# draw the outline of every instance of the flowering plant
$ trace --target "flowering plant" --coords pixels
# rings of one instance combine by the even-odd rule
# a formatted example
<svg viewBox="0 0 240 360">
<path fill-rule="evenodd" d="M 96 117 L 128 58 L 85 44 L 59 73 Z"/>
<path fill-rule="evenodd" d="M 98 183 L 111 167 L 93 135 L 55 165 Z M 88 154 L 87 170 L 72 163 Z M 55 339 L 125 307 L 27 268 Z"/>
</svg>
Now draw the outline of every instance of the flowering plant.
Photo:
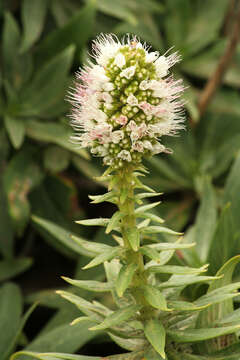
<svg viewBox="0 0 240 360">
<path fill-rule="evenodd" d="M 157 206 L 160 202 L 146 203 L 146 199 L 161 195 L 142 183 L 139 178 L 148 172 L 142 164 L 142 157 L 164 152 L 172 152 L 160 142 L 162 135 L 173 135 L 183 127 L 183 102 L 178 98 L 184 89 L 181 80 L 175 80 L 169 73 L 169 69 L 181 58 L 176 54 L 160 56 L 157 52 L 152 52 L 135 37 L 128 37 L 126 42 L 122 43 L 112 35 L 102 35 L 93 43 L 96 64 L 91 63 L 77 74 L 77 83 L 70 95 L 70 100 L 73 105 L 72 123 L 76 134 L 71 138 L 83 147 L 88 147 L 94 155 L 103 157 L 104 164 L 109 166 L 100 179 L 108 183 L 108 191 L 105 195 L 89 196 L 93 203 L 110 202 L 117 206 L 117 210 L 111 218 L 100 218 L 77 221 L 81 225 L 106 227 L 106 234 L 112 233 L 117 246 L 87 241 L 72 235 L 81 252 L 93 259 L 83 268 L 88 269 L 104 263 L 107 281 L 77 280 L 64 277 L 67 282 L 74 286 L 96 292 L 111 292 L 114 303 L 113 309 L 97 301 L 88 301 L 67 291 L 57 291 L 61 296 L 76 305 L 84 314 L 73 321 L 72 325 L 86 321 L 92 324 L 89 330 L 96 331 L 106 331 L 113 341 L 130 352 L 124 354 L 111 356 L 107 359 L 156 360 L 164 359 L 173 360 L 237 359 L 239 355 L 239 345 L 236 333 L 240 329 L 238 312 L 234 311 L 232 302 L 240 283 L 229 284 L 233 270 L 239 261 L 238 256 L 228 261 L 219 271 L 215 277 L 203 275 L 207 270 L 207 264 L 198 268 L 177 265 L 174 261 L 175 250 L 187 249 L 195 245 L 183 242 L 182 234 L 163 226 L 163 219 L 149 211 Z M 184 292 L 187 286 L 204 283 L 209 285 L 208 292 L 192 301 L 185 301 Z M 61 354 L 37 354 L 38 359 L 91 359 L 84 356 Z M 233 347 L 230 357 L 224 348 L 231 345 Z M 172 241 L 172 236 L 178 236 L 177 241 Z M 160 233 L 162 243 L 157 237 Z"/>
</svg>

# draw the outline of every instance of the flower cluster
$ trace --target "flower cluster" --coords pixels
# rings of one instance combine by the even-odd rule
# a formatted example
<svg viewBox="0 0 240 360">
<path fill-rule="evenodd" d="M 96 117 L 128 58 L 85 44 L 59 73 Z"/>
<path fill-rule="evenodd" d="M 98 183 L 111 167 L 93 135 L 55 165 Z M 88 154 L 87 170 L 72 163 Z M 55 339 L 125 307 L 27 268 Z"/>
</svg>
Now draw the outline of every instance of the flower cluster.
<svg viewBox="0 0 240 360">
<path fill-rule="evenodd" d="M 174 53 L 168 56 L 160 56 L 158 52 L 150 52 L 146 45 L 140 43 L 136 37 L 128 37 L 126 43 L 122 43 L 112 35 L 100 35 L 94 43 L 93 50 L 96 64 L 90 63 L 77 74 L 76 88 L 70 94 L 70 101 L 73 105 L 72 122 L 75 132 L 73 139 L 83 147 L 90 147 L 92 154 L 103 157 L 104 164 L 117 168 L 123 166 L 124 162 L 140 162 L 143 155 L 152 155 L 162 152 L 170 152 L 159 140 L 162 135 L 173 135 L 182 127 L 183 117 L 182 108 L 183 104 L 179 97 L 184 88 L 181 80 L 174 80 L 173 76 L 168 76 L 170 67 L 180 60 L 178 54 Z"/>
</svg>

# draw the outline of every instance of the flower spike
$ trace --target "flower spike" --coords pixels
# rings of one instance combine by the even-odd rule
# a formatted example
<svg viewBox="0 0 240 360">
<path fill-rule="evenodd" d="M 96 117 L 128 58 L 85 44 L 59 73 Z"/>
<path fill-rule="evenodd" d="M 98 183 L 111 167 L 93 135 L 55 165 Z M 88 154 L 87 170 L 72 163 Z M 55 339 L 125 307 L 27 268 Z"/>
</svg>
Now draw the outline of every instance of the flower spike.
<svg viewBox="0 0 240 360">
<path fill-rule="evenodd" d="M 184 119 L 182 107 L 183 103 L 179 98 L 184 89 L 182 80 L 175 80 L 169 74 L 169 69 L 181 59 L 177 53 L 160 56 L 158 52 L 150 52 L 149 48 L 135 37 L 127 36 L 121 43 L 115 35 L 107 35 L 101 34 L 93 43 L 93 56 L 95 60 L 95 64 L 91 62 L 77 74 L 76 88 L 71 92 L 69 97 L 73 107 L 71 118 L 75 134 L 72 139 L 83 147 L 89 147 L 92 154 L 103 157 L 103 163 L 116 169 L 122 167 L 125 162 L 139 164 L 143 156 L 148 156 L 163 152 L 170 153 L 159 141 L 163 135 L 175 135 L 178 130 L 182 128 Z"/>
</svg>

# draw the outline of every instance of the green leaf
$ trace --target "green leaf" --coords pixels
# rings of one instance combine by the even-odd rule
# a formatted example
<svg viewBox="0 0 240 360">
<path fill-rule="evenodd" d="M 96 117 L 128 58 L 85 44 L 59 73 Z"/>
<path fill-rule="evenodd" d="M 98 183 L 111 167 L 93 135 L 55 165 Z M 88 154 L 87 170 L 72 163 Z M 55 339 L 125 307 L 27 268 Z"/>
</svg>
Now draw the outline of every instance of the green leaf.
<svg viewBox="0 0 240 360">
<path fill-rule="evenodd" d="M 67 82 L 67 76 L 72 63 L 75 47 L 70 46 L 58 54 L 35 73 L 35 76 L 29 84 L 29 85 L 25 87 L 21 95 L 21 114 L 25 116 L 37 116 L 42 115 L 48 117 L 48 109 L 58 105 L 59 100 L 63 101 L 65 94 Z"/>
<path fill-rule="evenodd" d="M 4 185 L 6 193 L 7 193 L 9 210 L 10 215 L 18 232 L 21 233 L 24 229 L 26 225 L 29 218 L 30 212 L 30 205 L 28 199 L 28 195 L 31 190 L 38 185 L 39 185 L 42 180 L 43 176 L 39 166 L 33 160 L 34 152 L 32 148 L 25 148 L 18 153 L 14 156 L 13 156 L 6 169 L 4 175 Z"/>
<path fill-rule="evenodd" d="M 92 34 L 95 16 L 95 1 L 88 1 L 86 5 L 78 10 L 66 25 L 61 28 L 51 32 L 43 41 L 40 45 L 37 52 L 37 56 L 42 63 L 51 58 L 63 50 L 70 45 L 74 44 L 79 50 L 83 48 Z"/>
<path fill-rule="evenodd" d="M 136 316 L 136 313 L 139 309 L 140 311 L 141 306 L 137 305 L 131 305 L 124 308 L 118 310 L 114 312 L 107 317 L 105 319 L 102 323 L 91 328 L 89 329 L 92 330 L 102 330 L 113 327 L 131 318 Z"/>
<path fill-rule="evenodd" d="M 115 197 L 115 192 L 113 191 L 109 191 L 111 192 L 108 192 L 102 195 L 98 195 L 92 196 L 94 195 L 89 195 L 89 197 L 92 201 L 90 202 L 93 204 L 97 204 L 105 201 L 112 202 L 113 202 L 113 198 Z"/>
<path fill-rule="evenodd" d="M 60 123 L 46 122 L 39 121 L 35 120 L 30 120 L 26 122 L 26 134 L 31 138 L 38 141 L 48 142 L 53 143 L 59 145 L 68 150 L 82 156 L 87 157 L 85 150 L 79 149 L 70 143 L 69 139 L 71 132 L 70 127 Z"/>
<path fill-rule="evenodd" d="M 3 360 L 7 360 L 6 356 L 11 345 L 14 340 L 20 324 L 20 320 L 22 311 L 23 302 L 20 290 L 18 286 L 12 283 L 7 283 L 0 288 L 0 319 L 1 317 L 0 328 L 1 337 L 0 340 L 0 352 Z"/>
<path fill-rule="evenodd" d="M 21 10 L 22 10 L 21 17 L 22 15 L 23 31 L 23 36 L 22 43 L 20 49 L 21 52 L 28 50 L 31 45 L 37 41 L 40 36 L 43 29 L 44 23 L 47 7 L 47 0 L 41 0 L 40 2 L 37 0 L 24 0 Z"/>
<path fill-rule="evenodd" d="M 170 311 L 172 310 L 167 307 L 167 303 L 165 297 L 161 292 L 161 291 L 156 288 L 156 287 L 149 285 L 145 285 L 141 287 L 143 289 L 143 293 L 145 298 L 150 305 L 155 308 L 164 311 Z"/>
<path fill-rule="evenodd" d="M 13 117 L 6 115 L 4 118 L 5 126 L 7 130 L 11 142 L 15 149 L 19 149 L 21 146 L 24 140 L 25 130 L 25 125 L 22 119 L 20 118 Z"/>
<path fill-rule="evenodd" d="M 116 290 L 119 297 L 122 297 L 126 289 L 128 288 L 132 281 L 134 275 L 137 269 L 137 264 L 132 263 L 132 264 L 122 266 L 116 281 Z"/>
<path fill-rule="evenodd" d="M 22 355 L 26 355 L 27 357 L 31 357 L 35 359 L 44 360 L 102 360 L 102 358 L 98 357 L 87 356 L 81 355 L 74 355 L 62 353 L 57 353 L 53 352 L 49 353 L 42 353 L 30 351 L 20 351 L 11 356 L 13 357 L 9 360 L 14 360 L 21 356 L 20 360 L 24 359 L 22 357 Z"/>
<path fill-rule="evenodd" d="M 171 310 L 180 311 L 198 311 L 204 309 L 208 304 L 200 306 L 199 306 L 194 303 L 189 302 L 185 301 L 169 301 L 168 304 L 171 308 Z"/>
<path fill-rule="evenodd" d="M 212 274 L 216 273 L 219 268 L 232 256 L 239 252 L 240 249 L 239 244 L 239 235 L 235 233 L 233 220 L 231 208 L 230 204 L 227 204 L 222 210 L 217 225 L 216 230 L 212 242 L 208 259 L 210 263 L 210 269 L 209 269 Z"/>
<path fill-rule="evenodd" d="M 107 226 L 109 222 L 109 218 L 97 218 L 95 219 L 87 219 L 76 221 L 76 223 L 81 225 L 88 226 Z"/>
<path fill-rule="evenodd" d="M 123 22 L 118 25 L 114 28 L 114 32 L 118 35 L 123 35 L 127 33 L 130 33 L 135 34 L 149 43 L 158 49 L 163 49 L 162 39 L 159 31 L 158 28 L 157 24 L 154 19 L 153 16 L 150 15 L 148 11 L 140 11 L 140 7 L 137 16 L 137 20 L 138 20 L 136 24 L 130 24 L 126 22 Z M 136 6 L 137 6 L 138 9 L 138 3 Z"/>
<path fill-rule="evenodd" d="M 138 351 L 143 349 L 147 344 L 147 343 L 145 339 L 137 338 L 123 338 L 116 335 L 110 332 L 108 332 L 108 334 L 113 341 L 118 345 L 124 349 L 131 351 Z"/>
<path fill-rule="evenodd" d="M 199 274 L 199 273 L 207 271 L 207 266 L 204 266 L 200 268 L 193 268 L 185 266 L 165 265 L 161 266 L 152 266 L 148 267 L 147 272 L 154 273 L 160 273 L 173 274 L 177 274 L 181 275 L 183 274 L 188 275 Z"/>
<path fill-rule="evenodd" d="M 105 234 L 108 234 L 117 227 L 118 227 L 120 219 L 124 216 L 120 211 L 116 211 L 118 212 L 115 212 L 111 219 L 109 219 L 109 221 L 105 232 L 107 233 Z"/>
<path fill-rule="evenodd" d="M 15 347 L 16 346 L 20 336 L 27 321 L 30 316 L 35 309 L 38 304 L 36 303 L 31 306 L 21 319 L 17 330 L 15 334 L 15 337 L 13 338 L 11 343 L 9 347 L 4 350 L 6 350 L 5 353 L 6 359 L 9 359 L 9 357 L 12 353 Z"/>
<path fill-rule="evenodd" d="M 165 330 L 163 326 L 159 320 L 155 319 L 149 319 L 151 320 L 147 320 L 144 328 L 144 332 L 146 337 L 156 351 L 165 359 L 166 357 L 164 349 L 165 349 L 165 339 L 166 335 Z"/>
<path fill-rule="evenodd" d="M 213 322 L 220 319 L 233 311 L 233 302 L 231 298 L 227 300 L 227 295 L 225 299 L 219 303 L 213 305 L 201 312 L 197 320 L 197 327 L 203 327 L 207 326 Z M 222 277 L 218 279 L 210 285 L 208 290 L 207 295 L 211 295 L 211 292 L 215 292 L 219 289 L 220 295 L 224 292 L 221 288 L 232 283 L 232 276 L 236 266 L 240 260 L 240 256 L 235 256 L 222 266 L 216 275 Z M 214 349 L 218 350 L 221 349 L 221 344 L 217 344 L 214 342 L 205 343 L 204 348 L 211 351 Z"/>
<path fill-rule="evenodd" d="M 4 281 L 12 278 L 20 274 L 28 269 L 32 264 L 32 259 L 30 258 L 17 258 L 19 259 L 14 258 L 16 259 L 0 260 L 0 281 Z"/>
<path fill-rule="evenodd" d="M 204 263 L 207 261 L 210 248 L 216 226 L 217 214 L 217 208 L 216 199 L 213 187 L 210 180 L 207 176 L 204 180 L 202 193 L 201 204 L 198 211 L 196 219 L 194 233 L 195 231 L 194 242 L 196 243 L 196 247 L 195 251 L 199 254 L 200 260 Z"/>
<path fill-rule="evenodd" d="M 91 340 L 96 336 L 96 333 L 88 331 L 88 328 L 91 322 L 87 322 L 85 323 L 80 323 L 73 326 L 66 324 L 58 326 L 52 330 L 45 333 L 39 335 L 27 346 L 26 350 L 33 351 L 47 351 L 52 352 L 56 351 L 65 352 L 74 352 L 86 343 Z M 54 353 L 49 353 L 49 355 L 54 357 Z M 73 356 L 75 355 L 70 355 L 66 354 L 66 356 Z M 24 358 L 20 360 L 25 360 L 25 356 Z"/>
<path fill-rule="evenodd" d="M 143 246 L 139 249 L 142 254 L 153 260 L 157 262 L 160 261 L 160 255 L 155 249 L 150 247 L 151 246 Z"/>
<path fill-rule="evenodd" d="M 219 62 L 219 58 L 223 55 L 227 46 L 227 39 L 221 39 L 216 42 L 214 46 L 207 48 L 198 55 L 185 60 L 181 65 L 181 69 L 187 74 L 195 76 L 199 78 L 209 78 L 216 68 Z M 238 45 L 236 51 L 234 57 L 233 55 L 232 65 L 228 68 L 223 80 L 223 84 L 225 84 L 236 87 L 239 87 L 240 83 L 240 78 L 239 73 L 236 66 L 233 64 L 238 61 L 240 51 L 240 47 Z"/>
<path fill-rule="evenodd" d="M 14 18 L 10 13 L 6 13 L 5 15 L 3 31 L 3 45 L 2 49 L 3 57 L 3 65 L 4 73 L 5 77 L 10 83 L 15 82 L 14 76 L 16 65 L 16 61 L 18 60 L 16 56 L 16 48 L 17 50 L 19 45 L 20 39 L 20 34 L 18 26 Z"/>
<path fill-rule="evenodd" d="M 240 152 L 238 152 L 238 153 L 235 160 L 227 179 L 226 185 L 225 186 L 223 200 L 224 204 L 228 204 L 230 201 L 231 205 L 231 211 L 233 219 L 234 225 L 234 230 L 235 232 L 239 232 L 239 219 L 238 214 L 240 210 L 240 202 L 239 197 L 235 195 L 238 194 L 240 190 L 240 183 L 239 179 L 240 173 Z"/>
<path fill-rule="evenodd" d="M 63 171 L 68 167 L 70 160 L 70 152 L 58 146 L 52 145 L 51 145 L 45 149 L 44 154 L 44 165 L 46 169 L 54 173 L 57 173 Z"/>
<path fill-rule="evenodd" d="M 160 224 L 164 223 L 164 220 L 158 216 L 154 214 L 147 212 L 143 212 L 145 213 L 138 214 L 138 217 L 143 218 L 145 218 L 157 223 L 161 223 Z"/>
<path fill-rule="evenodd" d="M 101 2 L 97 2 L 98 9 L 102 12 L 106 14 L 120 19 L 125 20 L 131 24 L 137 24 L 138 21 L 134 13 L 128 5 L 130 3 L 125 2 L 124 0 L 118 3 L 113 3 L 109 0 L 102 0 Z"/>
<path fill-rule="evenodd" d="M 125 232 L 125 234 L 124 234 L 129 242 L 131 247 L 134 251 L 137 251 L 139 249 L 140 243 L 140 232 L 137 227 L 131 227 L 133 228 L 128 228 Z"/>
<path fill-rule="evenodd" d="M 71 235 L 71 239 L 76 242 L 79 246 L 81 250 L 81 251 L 85 251 L 86 256 L 93 257 L 106 251 L 108 251 L 113 248 L 105 244 L 87 241 L 77 236 L 73 235 Z M 87 254 L 88 252 L 88 256 Z"/>
<path fill-rule="evenodd" d="M 14 247 L 13 229 L 8 211 L 8 207 L 7 202 L 6 195 L 3 189 L 2 182 L 1 174 L 0 177 L 0 251 L 3 256 L 7 258 L 9 258 L 13 257 Z M 2 162 L 0 160 L 0 166 L 2 166 Z"/>
<path fill-rule="evenodd" d="M 37 224 L 39 225 L 47 231 L 55 238 L 67 247 L 69 248 L 78 254 L 92 257 L 96 255 L 96 252 L 91 251 L 84 248 L 78 245 L 73 239 L 77 239 L 76 238 L 80 241 L 88 243 L 87 242 L 87 241 L 71 234 L 71 233 L 58 225 L 50 221 L 36 216 L 32 216 L 32 220 Z"/>
<path fill-rule="evenodd" d="M 83 269 L 88 269 L 103 263 L 103 262 L 112 260 L 112 259 L 120 254 L 121 250 L 119 247 L 115 247 L 104 251 L 104 252 L 98 255 L 85 266 L 84 265 Z"/>
<path fill-rule="evenodd" d="M 107 282 L 103 282 L 91 280 L 76 280 L 66 277 L 62 276 L 63 279 L 74 286 L 91 291 L 96 292 L 107 292 L 112 290 L 113 289 L 113 285 L 112 284 Z"/>
<path fill-rule="evenodd" d="M 154 233 L 152 234 L 159 233 L 163 233 L 171 235 L 182 235 L 182 233 L 178 232 L 176 232 L 166 227 L 158 226 L 149 226 L 141 231 L 143 232 L 141 233 Z"/>
<path fill-rule="evenodd" d="M 195 246 L 195 243 L 187 244 L 188 243 L 182 244 L 177 243 L 179 242 L 173 243 L 169 243 L 165 242 L 167 243 L 160 243 L 148 245 L 148 247 L 149 247 L 158 251 L 168 250 L 172 250 L 187 249 L 192 247 Z M 182 239 L 181 237 L 180 239 Z"/>
<path fill-rule="evenodd" d="M 168 330 L 167 333 L 174 341 L 179 342 L 187 343 L 190 342 L 196 342 L 215 338 L 220 336 L 234 333 L 240 329 L 240 325 L 236 325 L 234 326 L 230 326 L 218 328 L 206 328 L 196 329 L 174 330 Z"/>
<path fill-rule="evenodd" d="M 135 211 L 135 214 L 140 214 L 145 212 L 157 206 L 161 203 L 161 201 L 157 201 L 159 202 L 152 203 L 138 207 Z"/>
<path fill-rule="evenodd" d="M 211 281 L 214 281 L 218 279 L 217 277 L 207 276 L 199 276 L 189 275 L 185 274 L 187 275 L 174 275 L 167 281 L 160 284 L 159 284 L 158 288 L 162 289 L 162 288 L 181 287 L 186 287 L 186 286 L 198 283 L 207 283 Z"/>
</svg>

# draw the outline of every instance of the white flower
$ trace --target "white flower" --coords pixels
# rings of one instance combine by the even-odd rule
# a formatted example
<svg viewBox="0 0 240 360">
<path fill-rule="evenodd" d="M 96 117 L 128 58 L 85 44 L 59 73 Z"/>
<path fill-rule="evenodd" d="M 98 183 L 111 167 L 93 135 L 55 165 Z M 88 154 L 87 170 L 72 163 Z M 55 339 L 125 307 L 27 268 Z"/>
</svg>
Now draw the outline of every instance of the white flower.
<svg viewBox="0 0 240 360">
<path fill-rule="evenodd" d="M 127 103 L 132 106 L 134 106 L 138 105 L 138 101 L 136 97 L 132 94 L 130 94 L 127 99 Z"/>
<path fill-rule="evenodd" d="M 123 126 L 127 124 L 128 120 L 127 116 L 124 115 L 120 115 L 116 120 L 117 123 Z"/>
<path fill-rule="evenodd" d="M 105 102 L 109 104 L 110 103 L 112 103 L 112 99 L 113 100 L 111 95 L 107 92 L 103 92 L 102 94 L 102 98 Z"/>
<path fill-rule="evenodd" d="M 159 54 L 158 52 L 149 52 L 151 53 L 147 53 L 146 56 L 146 62 L 153 62 L 158 58 Z"/>
<path fill-rule="evenodd" d="M 143 82 L 142 80 L 139 86 L 140 89 L 142 90 L 146 90 L 150 87 L 151 83 L 151 82 L 147 80 L 143 80 Z"/>
<path fill-rule="evenodd" d="M 123 150 L 119 152 L 117 157 L 123 160 L 125 160 L 129 162 L 131 162 L 132 159 L 131 156 L 130 152 L 126 150 Z"/>
<path fill-rule="evenodd" d="M 153 147 L 150 141 L 146 140 L 144 140 L 143 143 L 143 147 L 151 151 L 153 150 Z"/>
<path fill-rule="evenodd" d="M 134 76 L 135 72 L 136 66 L 131 66 L 127 68 L 121 71 L 123 72 L 120 73 L 120 77 L 124 77 L 128 79 L 132 78 Z"/>
<path fill-rule="evenodd" d="M 126 64 L 126 60 L 124 55 L 122 53 L 118 53 L 115 58 L 114 63 L 120 68 L 121 68 Z"/>
<path fill-rule="evenodd" d="M 111 137 L 114 144 L 118 144 L 124 137 L 124 132 L 120 130 L 119 130 L 112 132 L 112 133 Z"/>
<path fill-rule="evenodd" d="M 105 83 L 104 83 L 102 87 L 104 91 L 109 92 L 113 90 L 115 89 L 113 88 L 115 88 L 113 83 L 111 82 L 107 82 Z"/>
<path fill-rule="evenodd" d="M 166 57 L 164 56 L 160 56 L 155 62 L 157 76 L 161 78 L 165 77 L 168 73 L 169 67 L 170 67 Z"/>
</svg>

